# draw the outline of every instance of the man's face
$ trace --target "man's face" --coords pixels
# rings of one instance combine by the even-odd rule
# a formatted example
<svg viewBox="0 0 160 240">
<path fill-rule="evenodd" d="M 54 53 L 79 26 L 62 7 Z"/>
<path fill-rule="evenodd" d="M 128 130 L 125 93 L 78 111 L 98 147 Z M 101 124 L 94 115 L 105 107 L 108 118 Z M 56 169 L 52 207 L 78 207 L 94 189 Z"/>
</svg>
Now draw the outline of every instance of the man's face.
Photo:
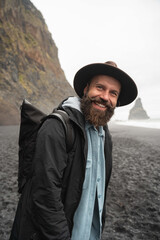
<svg viewBox="0 0 160 240">
<path fill-rule="evenodd" d="M 95 76 L 91 81 L 89 86 L 88 84 L 84 90 L 84 95 L 82 99 L 81 104 L 82 112 L 83 112 L 86 119 L 88 121 L 95 126 L 104 126 L 110 119 L 114 113 L 114 110 L 117 104 L 117 102 L 120 92 L 121 86 L 119 82 L 120 81 L 118 81 L 112 77 L 104 75 L 97 75 L 99 76 Z"/>
</svg>

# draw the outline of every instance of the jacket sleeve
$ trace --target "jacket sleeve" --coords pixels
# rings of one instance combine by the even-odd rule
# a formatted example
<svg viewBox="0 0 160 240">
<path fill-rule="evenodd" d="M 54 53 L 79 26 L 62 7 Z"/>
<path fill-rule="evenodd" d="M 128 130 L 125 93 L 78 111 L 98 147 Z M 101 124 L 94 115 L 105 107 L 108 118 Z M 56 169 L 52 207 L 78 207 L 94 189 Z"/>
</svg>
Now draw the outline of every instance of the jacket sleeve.
<svg viewBox="0 0 160 240">
<path fill-rule="evenodd" d="M 40 236 L 40 239 L 45 240 L 70 240 L 70 235 L 64 211 L 64 208 L 61 197 L 62 184 L 62 180 L 64 171 L 67 164 L 67 158 L 65 137 L 65 133 L 64 128 L 62 124 L 59 120 L 55 119 L 48 119 L 42 126 L 38 134 L 36 146 L 36 149 L 33 166 L 32 190 L 33 216 L 34 222 Z"/>
</svg>

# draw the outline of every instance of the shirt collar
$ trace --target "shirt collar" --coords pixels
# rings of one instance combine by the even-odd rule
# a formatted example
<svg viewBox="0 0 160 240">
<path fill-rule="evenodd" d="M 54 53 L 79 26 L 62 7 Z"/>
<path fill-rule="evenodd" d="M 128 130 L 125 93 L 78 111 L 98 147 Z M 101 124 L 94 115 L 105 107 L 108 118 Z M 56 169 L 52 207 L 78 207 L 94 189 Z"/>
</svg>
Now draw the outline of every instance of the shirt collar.
<svg viewBox="0 0 160 240">
<path fill-rule="evenodd" d="M 85 129 L 86 131 L 90 129 L 91 128 L 96 131 L 97 131 L 97 130 L 93 125 L 88 122 L 86 122 L 85 125 Z M 104 126 L 99 126 L 99 132 L 98 130 L 99 135 L 100 136 L 104 136 L 105 134 L 103 127 Z"/>
</svg>

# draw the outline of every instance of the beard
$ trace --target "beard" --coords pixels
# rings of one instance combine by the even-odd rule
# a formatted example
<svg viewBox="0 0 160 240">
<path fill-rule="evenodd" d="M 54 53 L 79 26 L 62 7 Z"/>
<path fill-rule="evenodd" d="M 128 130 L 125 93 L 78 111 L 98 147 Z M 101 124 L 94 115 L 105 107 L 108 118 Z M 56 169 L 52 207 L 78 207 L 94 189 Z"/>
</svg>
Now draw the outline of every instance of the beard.
<svg viewBox="0 0 160 240">
<path fill-rule="evenodd" d="M 86 94 L 82 97 L 81 102 L 81 109 L 84 115 L 86 121 L 87 121 L 96 127 L 101 126 L 105 126 L 109 121 L 113 115 L 114 114 L 114 110 L 115 108 L 113 107 L 106 101 L 100 98 L 96 97 L 89 98 L 87 94 Z M 107 108 L 105 111 L 97 109 L 92 106 L 92 102 L 93 102 L 105 105 Z"/>
</svg>

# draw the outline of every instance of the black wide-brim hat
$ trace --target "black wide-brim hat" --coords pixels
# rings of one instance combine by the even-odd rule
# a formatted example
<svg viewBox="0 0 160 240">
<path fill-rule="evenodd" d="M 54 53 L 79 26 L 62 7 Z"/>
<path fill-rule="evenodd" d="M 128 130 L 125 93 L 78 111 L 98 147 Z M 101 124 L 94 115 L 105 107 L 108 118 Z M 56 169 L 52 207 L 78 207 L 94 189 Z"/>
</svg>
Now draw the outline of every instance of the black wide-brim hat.
<svg viewBox="0 0 160 240">
<path fill-rule="evenodd" d="M 123 71 L 117 67 L 117 65 L 113 62 L 109 61 L 105 63 L 95 63 L 87 65 L 81 68 L 76 74 L 74 78 L 74 88 L 77 94 L 81 99 L 84 93 L 84 89 L 89 81 L 94 77 L 98 75 L 105 75 L 110 76 L 114 78 L 119 81 L 121 85 L 121 89 L 117 104 L 117 107 L 127 105 L 134 101 L 137 96 L 138 92 L 137 87 L 135 83 L 131 77 Z"/>
</svg>

